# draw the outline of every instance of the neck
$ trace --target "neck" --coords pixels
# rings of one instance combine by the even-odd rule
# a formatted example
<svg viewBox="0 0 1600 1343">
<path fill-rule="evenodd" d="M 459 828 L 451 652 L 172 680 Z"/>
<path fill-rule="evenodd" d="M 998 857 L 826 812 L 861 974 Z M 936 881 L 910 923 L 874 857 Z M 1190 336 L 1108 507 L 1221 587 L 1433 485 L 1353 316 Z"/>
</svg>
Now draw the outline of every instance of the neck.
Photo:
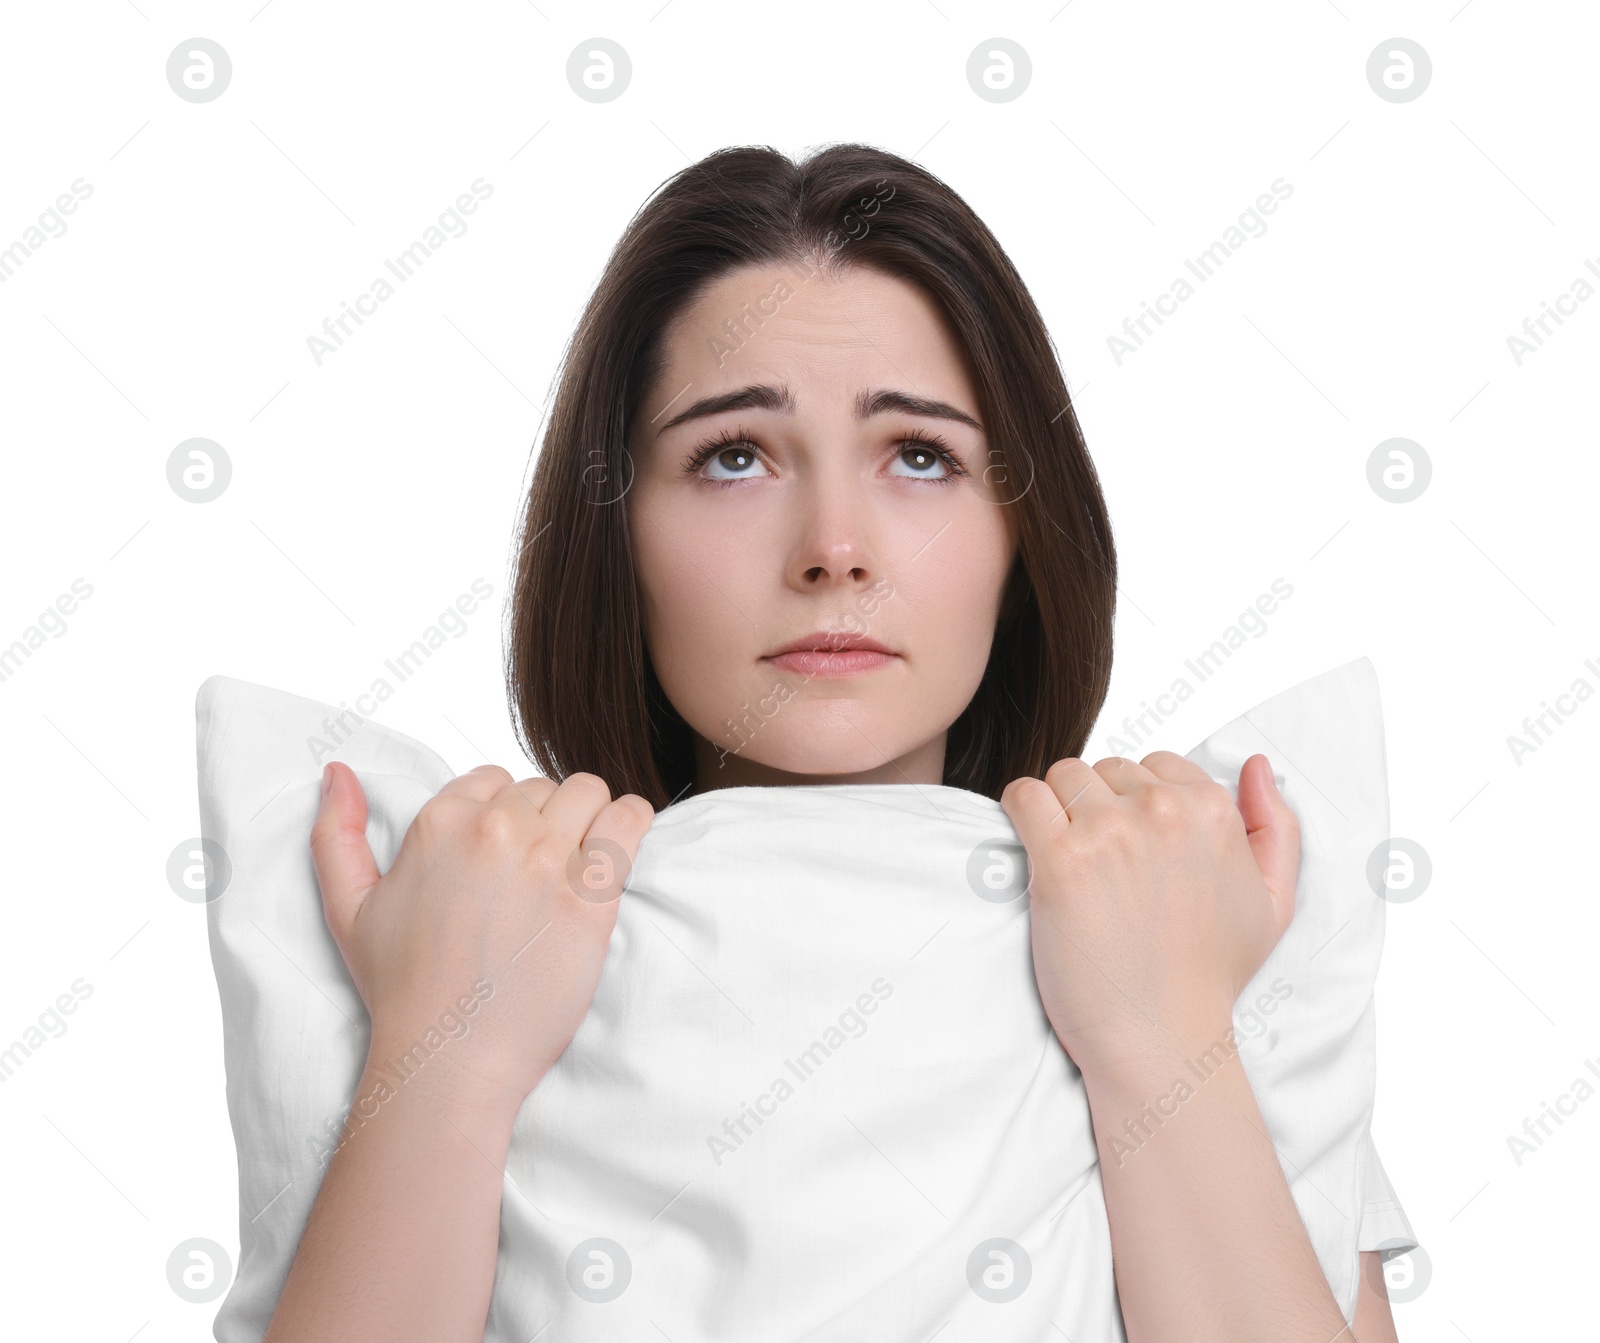
<svg viewBox="0 0 1600 1343">
<path fill-rule="evenodd" d="M 904 784 L 937 785 L 943 782 L 946 733 L 940 735 L 904 754 L 868 768 L 856 770 L 805 772 L 785 770 L 738 753 L 725 751 L 695 734 L 695 784 L 691 792 L 698 794 L 726 787 L 843 784 Z"/>
</svg>

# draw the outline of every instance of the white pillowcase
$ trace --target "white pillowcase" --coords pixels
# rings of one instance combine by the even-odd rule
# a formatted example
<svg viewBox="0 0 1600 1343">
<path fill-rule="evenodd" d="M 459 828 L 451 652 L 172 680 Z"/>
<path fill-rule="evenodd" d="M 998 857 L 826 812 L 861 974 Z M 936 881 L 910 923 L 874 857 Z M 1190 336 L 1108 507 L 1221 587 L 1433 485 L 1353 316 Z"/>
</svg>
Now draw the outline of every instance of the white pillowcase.
<svg viewBox="0 0 1600 1343">
<path fill-rule="evenodd" d="M 593 1003 L 573 1042 L 520 1109 L 508 1154 L 488 1343 L 668 1338 L 681 1342 L 886 1340 L 1123 1341 L 1093 1130 L 1080 1074 L 1051 1032 L 1032 973 L 1024 850 L 998 802 L 950 786 L 837 785 L 712 790 L 658 814 L 634 863 Z M 214 1322 L 219 1343 L 260 1343 L 365 1062 L 370 1023 L 324 920 L 308 844 L 332 706 L 218 675 L 196 697 L 202 835 L 226 852 L 227 887 L 207 893 L 210 946 L 222 1002 L 228 1102 L 239 1156 L 241 1240 L 237 1276 Z M 1239 1051 L 1319 1261 L 1347 1321 L 1355 1312 L 1360 1250 L 1418 1245 L 1370 1138 L 1375 1078 L 1374 1001 L 1386 903 L 1367 882 L 1368 857 L 1390 837 L 1381 708 L 1372 664 L 1363 657 L 1281 693 L 1218 730 L 1187 755 L 1231 788 L 1246 757 L 1266 751 L 1303 832 L 1296 916 L 1233 1012 Z M 367 720 L 331 753 L 357 771 L 369 801 L 368 839 L 386 872 L 415 813 L 454 774 L 437 754 L 402 734 Z"/>
</svg>

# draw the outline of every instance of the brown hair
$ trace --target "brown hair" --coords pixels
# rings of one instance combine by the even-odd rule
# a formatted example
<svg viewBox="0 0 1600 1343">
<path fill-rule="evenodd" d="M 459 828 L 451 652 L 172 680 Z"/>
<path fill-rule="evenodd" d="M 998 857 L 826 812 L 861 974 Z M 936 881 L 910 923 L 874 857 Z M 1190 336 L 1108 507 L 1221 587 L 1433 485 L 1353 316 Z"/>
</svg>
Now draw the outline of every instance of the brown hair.
<svg viewBox="0 0 1600 1343">
<path fill-rule="evenodd" d="M 693 733 L 667 700 L 648 662 L 623 497 L 632 478 L 626 442 L 641 402 L 662 364 L 662 336 L 674 317 L 708 284 L 740 265 L 826 259 L 831 268 L 862 265 L 916 284 L 942 308 L 967 352 L 991 456 L 987 475 L 1006 495 L 1019 544 L 985 674 L 971 702 L 948 731 L 943 782 L 997 799 L 1011 778 L 1042 775 L 1056 759 L 1080 754 L 1106 695 L 1111 668 L 1116 561 L 1108 513 L 1047 329 L 1024 283 L 987 227 L 951 188 L 919 165 L 884 150 L 848 142 L 820 149 L 798 163 L 767 146 L 719 149 L 661 184 L 624 230 L 568 345 L 521 525 L 508 604 L 507 692 L 519 741 L 545 775 L 559 780 L 581 770 L 600 775 L 616 797 L 632 791 L 662 809 L 694 783 Z"/>
</svg>

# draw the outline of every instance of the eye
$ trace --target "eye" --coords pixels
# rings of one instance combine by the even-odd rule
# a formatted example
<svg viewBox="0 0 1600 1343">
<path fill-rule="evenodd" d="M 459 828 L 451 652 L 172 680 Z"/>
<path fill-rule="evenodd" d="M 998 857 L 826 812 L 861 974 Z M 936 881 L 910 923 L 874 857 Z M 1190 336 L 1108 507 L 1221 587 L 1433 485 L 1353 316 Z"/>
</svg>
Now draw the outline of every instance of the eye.
<svg viewBox="0 0 1600 1343">
<path fill-rule="evenodd" d="M 770 474 L 745 428 L 737 427 L 722 432 L 692 449 L 683 460 L 680 468 L 685 476 L 698 475 L 709 484 L 726 487 L 741 481 L 757 479 Z M 969 473 L 940 436 L 914 428 L 899 439 L 890 474 L 940 485 L 952 484 Z M 896 463 L 910 469 L 895 471 Z"/>
<path fill-rule="evenodd" d="M 920 430 L 912 430 L 900 440 L 899 451 L 894 462 L 906 464 L 914 468 L 907 472 L 890 472 L 912 479 L 921 479 L 937 484 L 949 484 L 969 474 L 940 437 Z"/>
<path fill-rule="evenodd" d="M 735 428 L 721 433 L 692 449 L 681 464 L 684 475 L 695 475 L 708 465 L 714 472 L 701 477 L 714 485 L 726 486 L 741 480 L 759 479 L 762 474 L 769 474 L 743 428 Z M 752 473 L 750 467 L 760 466 L 762 471 Z"/>
</svg>

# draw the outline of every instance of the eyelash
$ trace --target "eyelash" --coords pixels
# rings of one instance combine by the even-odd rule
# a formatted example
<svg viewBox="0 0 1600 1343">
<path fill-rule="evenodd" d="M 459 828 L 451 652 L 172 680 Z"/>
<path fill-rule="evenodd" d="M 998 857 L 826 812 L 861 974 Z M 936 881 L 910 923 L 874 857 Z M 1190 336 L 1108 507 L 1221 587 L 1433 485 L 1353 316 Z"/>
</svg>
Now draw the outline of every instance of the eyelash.
<svg viewBox="0 0 1600 1343">
<path fill-rule="evenodd" d="M 969 474 L 939 435 L 915 428 L 901 436 L 896 445 L 902 449 L 909 444 L 915 444 L 926 448 L 948 468 L 948 474 L 942 477 L 924 477 L 928 483 L 939 485 L 951 484 Z M 722 432 L 691 450 L 683 460 L 681 468 L 685 475 L 694 475 L 712 458 L 729 447 L 740 446 L 756 447 L 742 425 Z M 714 487 L 726 487 L 742 483 L 740 479 L 726 480 L 705 479 L 704 483 Z"/>
</svg>

